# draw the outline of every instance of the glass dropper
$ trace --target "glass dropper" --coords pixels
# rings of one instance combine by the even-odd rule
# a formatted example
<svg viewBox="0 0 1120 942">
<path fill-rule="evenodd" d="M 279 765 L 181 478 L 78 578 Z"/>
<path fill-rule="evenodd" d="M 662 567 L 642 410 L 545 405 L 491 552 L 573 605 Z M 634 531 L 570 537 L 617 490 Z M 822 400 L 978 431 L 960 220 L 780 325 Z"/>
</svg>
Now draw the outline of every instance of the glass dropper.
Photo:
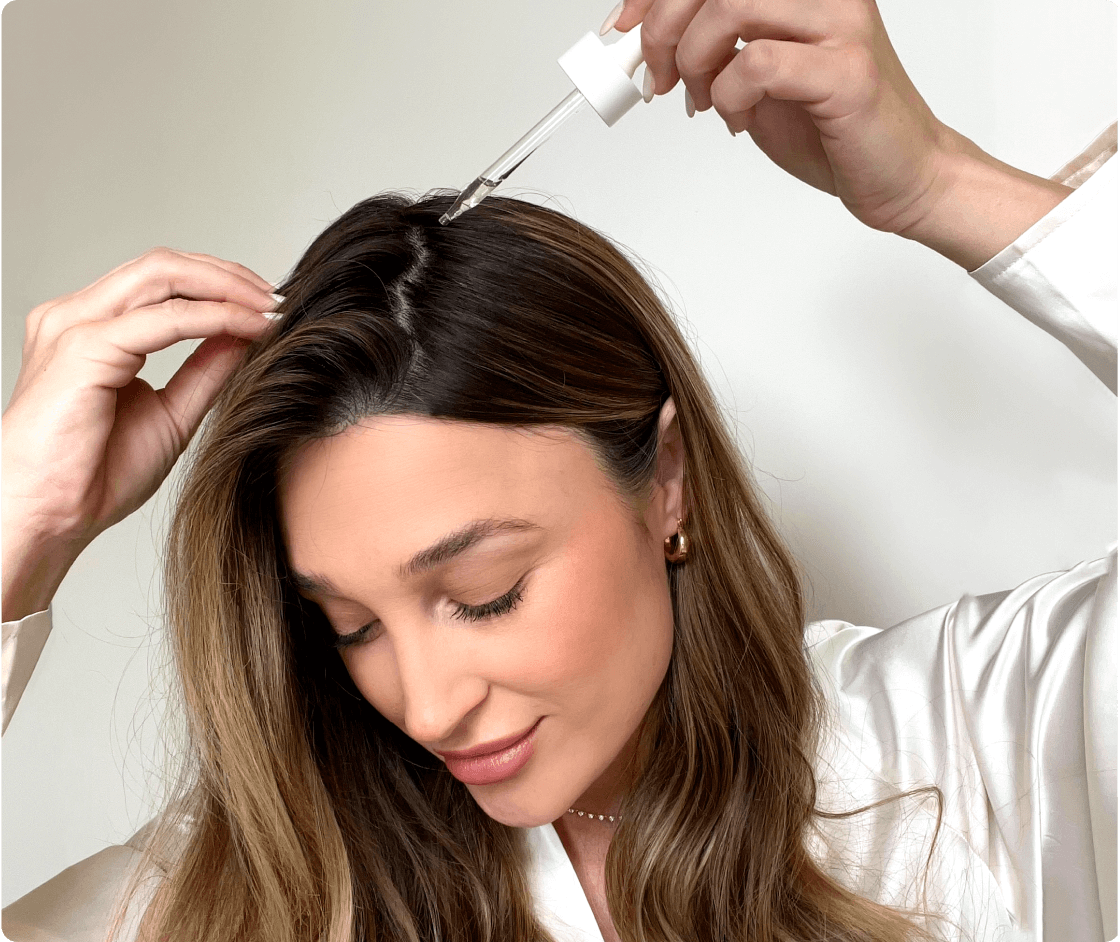
<svg viewBox="0 0 1120 942">
<path fill-rule="evenodd" d="M 577 87 L 497 160 L 461 192 L 450 209 L 439 218 L 443 226 L 480 203 L 565 122 L 588 102 L 610 127 L 642 97 L 633 81 L 633 74 L 642 60 L 639 28 L 635 28 L 608 47 L 593 33 L 588 33 L 559 59 L 559 63 Z"/>
<path fill-rule="evenodd" d="M 497 160 L 461 192 L 451 208 L 439 218 L 440 225 L 444 225 L 468 210 L 475 207 L 499 185 L 528 157 L 542 144 L 570 117 L 581 109 L 588 101 L 577 88 L 570 93 L 540 121 Z"/>
</svg>

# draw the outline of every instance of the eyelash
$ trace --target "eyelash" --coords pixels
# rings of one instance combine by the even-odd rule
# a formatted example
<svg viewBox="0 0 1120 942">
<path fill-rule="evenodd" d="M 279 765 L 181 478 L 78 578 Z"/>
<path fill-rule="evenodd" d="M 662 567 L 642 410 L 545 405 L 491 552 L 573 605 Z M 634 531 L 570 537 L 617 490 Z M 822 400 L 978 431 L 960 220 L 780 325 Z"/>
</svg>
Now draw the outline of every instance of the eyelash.
<svg viewBox="0 0 1120 942">
<path fill-rule="evenodd" d="M 468 621 L 478 621 L 507 614 L 514 609 L 522 599 L 522 591 L 525 579 L 521 579 L 504 595 L 496 599 L 478 606 L 469 606 L 460 604 L 453 617 Z"/>
<path fill-rule="evenodd" d="M 476 622 L 508 614 L 522 601 L 525 578 L 523 577 L 508 592 L 496 599 L 477 606 L 459 605 L 452 617 L 467 621 Z M 333 645 L 336 649 L 341 649 L 361 642 L 373 627 L 374 623 L 369 623 L 356 631 L 335 638 Z"/>
</svg>

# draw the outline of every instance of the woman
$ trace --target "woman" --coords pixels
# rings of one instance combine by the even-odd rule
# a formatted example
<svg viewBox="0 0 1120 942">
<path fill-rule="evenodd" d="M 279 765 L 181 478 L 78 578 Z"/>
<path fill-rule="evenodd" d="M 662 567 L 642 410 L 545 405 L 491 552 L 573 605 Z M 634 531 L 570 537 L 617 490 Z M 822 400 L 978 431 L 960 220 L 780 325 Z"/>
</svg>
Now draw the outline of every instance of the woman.
<svg viewBox="0 0 1120 942">
<path fill-rule="evenodd" d="M 282 289 L 279 324 L 268 327 L 269 285 L 233 264 L 159 251 L 32 315 L 24 370 L 5 425 L 5 618 L 37 617 L 83 543 L 142 502 L 167 471 L 224 384 L 180 504 L 168 559 L 171 627 L 193 740 L 193 779 L 146 846 L 134 908 L 143 938 L 451 938 L 903 938 L 920 924 L 937 934 L 992 938 L 1009 921 L 1039 934 L 1102 933 L 1109 905 L 1092 868 L 1069 876 L 1109 826 L 1082 822 L 1065 854 L 1032 854 L 1048 822 L 1093 814 L 1096 768 L 1082 755 L 1079 787 L 1057 787 L 1011 752 L 994 757 L 990 729 L 960 731 L 984 709 L 1050 759 L 1054 727 L 1030 725 L 1041 704 L 1061 720 L 1082 697 L 1081 655 L 1050 656 L 1025 688 L 1006 664 L 1025 643 L 1012 629 L 1030 612 L 1049 654 L 1099 639 L 1107 583 L 1102 562 L 931 614 L 878 636 L 826 623 L 804 635 L 796 571 L 761 510 L 692 358 L 655 296 L 615 249 L 572 221 L 540 209 L 495 199 L 444 230 L 435 223 L 448 201 L 380 198 L 356 206 L 319 237 Z M 897 65 L 873 7 L 844 9 L 828 23 L 828 42 L 759 40 L 727 63 L 737 33 L 811 32 L 821 24 L 741 23 L 664 3 L 644 21 L 654 88 L 666 92 L 679 68 L 698 107 L 714 102 L 733 130 L 747 129 L 780 164 L 841 197 L 862 221 L 922 241 L 995 284 L 1007 282 L 1008 245 L 1043 217 L 1075 233 L 1104 177 L 1080 194 L 1001 165 L 934 120 Z M 210 337 L 160 397 L 133 380 L 142 356 L 186 335 Z M 1014 291 L 1026 314 L 1044 318 L 1104 378 L 1113 368 L 1104 339 L 1029 306 L 1043 292 L 1023 278 Z M 12 909 L 4 928 L 17 939 L 20 911 L 92 924 L 72 882 Z M 76 875 L 81 886 L 115 898 L 127 861 L 98 863 Z M 913 680 L 920 720 L 900 720 L 897 670 Z M 859 743 L 861 705 L 869 711 L 874 741 Z M 632 3 L 617 24 L 631 27 L 644 11 Z M 1017 822 L 1039 802 L 1044 821 Z M 1000 664 L 1004 682 L 979 681 Z"/>
</svg>

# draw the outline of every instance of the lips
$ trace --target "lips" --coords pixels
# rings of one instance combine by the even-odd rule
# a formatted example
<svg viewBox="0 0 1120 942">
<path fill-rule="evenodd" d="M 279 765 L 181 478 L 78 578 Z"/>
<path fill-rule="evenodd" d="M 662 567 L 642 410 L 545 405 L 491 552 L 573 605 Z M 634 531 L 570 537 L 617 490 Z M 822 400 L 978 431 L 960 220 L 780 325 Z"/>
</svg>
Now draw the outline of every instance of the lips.
<svg viewBox="0 0 1120 942">
<path fill-rule="evenodd" d="M 536 732 L 542 720 L 538 719 L 529 730 L 460 751 L 435 751 L 440 755 L 451 774 L 466 785 L 482 785 L 495 784 L 510 779 L 521 771 L 532 756 Z"/>
</svg>

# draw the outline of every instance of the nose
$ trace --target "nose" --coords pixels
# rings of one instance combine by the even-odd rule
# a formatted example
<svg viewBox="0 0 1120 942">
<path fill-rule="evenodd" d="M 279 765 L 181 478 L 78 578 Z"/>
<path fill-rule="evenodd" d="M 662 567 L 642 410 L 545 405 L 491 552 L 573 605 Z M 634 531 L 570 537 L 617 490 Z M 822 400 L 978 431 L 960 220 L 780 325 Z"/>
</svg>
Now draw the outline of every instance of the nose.
<svg viewBox="0 0 1120 942">
<path fill-rule="evenodd" d="M 407 735 L 422 744 L 432 747 L 445 743 L 462 722 L 485 700 L 490 685 L 456 643 L 450 641 L 437 629 L 420 632 L 408 632 L 408 637 L 397 639 L 394 643 L 402 703 L 403 728 Z"/>
</svg>

